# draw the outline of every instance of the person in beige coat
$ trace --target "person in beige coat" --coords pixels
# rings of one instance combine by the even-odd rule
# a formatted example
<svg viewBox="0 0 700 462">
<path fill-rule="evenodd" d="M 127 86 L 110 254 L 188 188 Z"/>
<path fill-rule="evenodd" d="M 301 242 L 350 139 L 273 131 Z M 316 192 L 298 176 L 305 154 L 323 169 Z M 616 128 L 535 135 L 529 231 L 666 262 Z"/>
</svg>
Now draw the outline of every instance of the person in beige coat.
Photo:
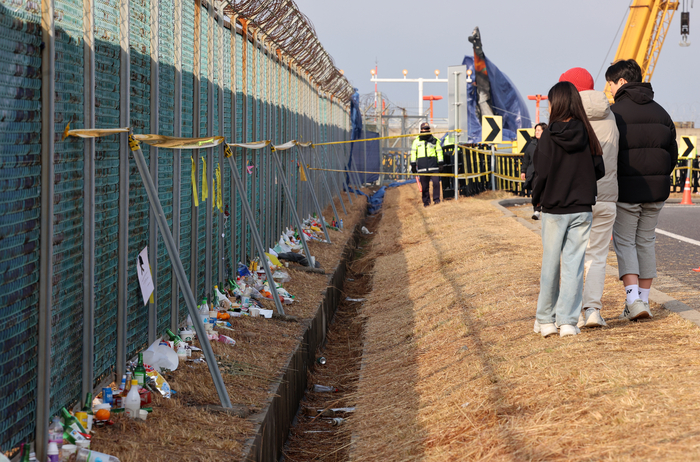
<svg viewBox="0 0 700 462">
<path fill-rule="evenodd" d="M 584 271 L 585 282 L 584 286 L 582 308 L 577 327 L 597 327 L 607 325 L 601 314 L 606 265 L 613 225 L 616 217 L 616 203 L 618 199 L 617 164 L 619 145 L 619 133 L 614 115 L 604 92 L 594 90 L 594 81 L 589 72 L 582 68 L 572 68 L 561 75 L 559 81 L 568 81 L 575 85 L 579 92 L 587 115 L 602 148 L 605 168 L 605 176 L 597 181 L 597 199 L 592 211 L 593 215 L 590 237 L 585 256 Z"/>
</svg>

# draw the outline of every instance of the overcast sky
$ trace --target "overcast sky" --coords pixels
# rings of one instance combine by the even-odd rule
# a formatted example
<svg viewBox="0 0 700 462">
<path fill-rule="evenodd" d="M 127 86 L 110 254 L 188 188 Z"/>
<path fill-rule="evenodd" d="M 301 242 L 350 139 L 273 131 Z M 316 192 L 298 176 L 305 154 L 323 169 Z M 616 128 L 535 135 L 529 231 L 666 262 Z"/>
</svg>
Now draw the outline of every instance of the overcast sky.
<svg viewBox="0 0 700 462">
<path fill-rule="evenodd" d="M 407 69 L 409 78 L 432 78 L 437 68 L 445 78 L 448 66 L 461 64 L 465 54 L 474 55 L 467 38 L 475 26 L 480 27 L 485 55 L 513 81 L 523 97 L 538 93 L 546 94 L 562 73 L 572 67 L 584 67 L 596 78 L 602 65 L 602 71 L 596 81 L 596 90 L 604 90 L 604 71 L 614 58 L 620 35 L 617 31 L 629 11 L 629 0 L 588 0 L 575 2 L 571 0 L 503 0 L 499 1 L 447 0 L 418 1 L 356 0 L 349 2 L 330 0 L 295 0 L 301 11 L 310 18 L 323 45 L 349 80 L 363 94 L 375 91 L 370 72 L 377 60 L 380 78 L 402 78 L 402 69 Z M 691 47 L 680 48 L 680 11 L 675 14 L 652 79 L 656 100 L 678 121 L 692 120 L 700 127 L 700 26 L 700 7 L 691 11 Z M 393 102 L 416 113 L 418 104 L 418 83 L 380 83 L 378 88 Z M 447 117 L 447 84 L 425 84 L 424 94 L 442 95 L 444 99 L 435 103 L 435 117 Z M 534 119 L 534 103 L 529 102 L 530 115 Z"/>
</svg>

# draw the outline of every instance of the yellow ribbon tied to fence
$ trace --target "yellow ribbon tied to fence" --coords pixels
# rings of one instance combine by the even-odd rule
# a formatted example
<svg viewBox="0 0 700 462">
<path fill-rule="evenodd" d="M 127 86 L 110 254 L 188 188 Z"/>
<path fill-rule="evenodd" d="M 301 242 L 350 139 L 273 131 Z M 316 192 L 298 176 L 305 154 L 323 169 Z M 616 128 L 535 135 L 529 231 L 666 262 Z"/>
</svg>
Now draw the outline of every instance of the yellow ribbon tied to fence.
<svg viewBox="0 0 700 462">
<path fill-rule="evenodd" d="M 216 208 L 216 200 L 217 190 L 216 183 L 215 179 L 213 179 L 211 187 L 212 187 L 212 210 L 215 210 Z"/>
<path fill-rule="evenodd" d="M 199 206 L 197 189 L 196 172 L 196 165 L 193 157 L 191 155 L 191 161 L 192 165 L 191 172 L 191 179 L 193 191 L 193 195 L 195 207 Z"/>
<path fill-rule="evenodd" d="M 302 165 L 298 163 L 299 170 L 300 174 L 300 181 L 302 181 L 306 182 L 307 180 L 305 173 L 305 171 Z"/>
<path fill-rule="evenodd" d="M 216 205 L 218 208 L 220 213 L 223 213 L 222 187 L 221 182 L 221 170 L 220 165 L 217 165 L 216 174 L 217 191 L 216 198 Z"/>
<path fill-rule="evenodd" d="M 207 172 L 207 168 L 206 161 L 205 157 L 201 157 L 203 165 L 202 170 L 202 187 L 201 185 L 202 193 L 202 202 L 205 202 L 208 197 L 208 193 Z"/>
</svg>

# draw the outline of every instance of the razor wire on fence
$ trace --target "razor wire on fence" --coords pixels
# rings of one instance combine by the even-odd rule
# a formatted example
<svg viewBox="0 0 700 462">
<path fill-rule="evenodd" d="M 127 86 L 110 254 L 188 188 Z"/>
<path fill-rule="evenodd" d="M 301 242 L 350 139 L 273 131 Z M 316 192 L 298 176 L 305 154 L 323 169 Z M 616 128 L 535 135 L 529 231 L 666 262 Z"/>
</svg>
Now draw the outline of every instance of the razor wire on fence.
<svg viewBox="0 0 700 462">
<path fill-rule="evenodd" d="M 304 217 L 328 206 L 345 186 L 343 174 L 308 170 L 302 182 L 304 168 L 338 168 L 348 163 L 345 146 L 303 147 L 279 151 L 247 149 L 242 143 L 268 139 L 278 146 L 289 140 L 324 143 L 349 139 L 348 99 L 353 90 L 320 45 L 311 25 L 291 1 L 201 2 L 196 0 L 110 1 L 57 0 L 41 3 L 0 0 L 0 91 L 2 95 L 0 133 L 0 271 L 1 275 L 0 338 L 2 376 L 0 450 L 9 450 L 21 442 L 36 439 L 38 457 L 45 457 L 48 417 L 79 402 L 85 393 L 123 373 L 125 362 L 169 327 L 177 327 L 187 314 L 187 305 L 149 201 L 137 164 L 128 147 L 126 133 L 92 139 L 60 138 L 67 124 L 76 129 L 130 127 L 135 132 L 190 138 L 220 136 L 236 146 L 231 150 L 232 162 L 227 162 L 221 147 L 194 149 L 143 144 L 142 154 L 177 249 L 177 256 L 195 298 L 210 294 L 213 285 L 234 273 L 238 261 L 245 262 L 259 253 L 250 230 L 259 230 L 262 245 L 270 246 L 298 215 Z M 147 247 L 156 291 L 145 308 L 134 268 L 139 252 Z M 42 176 L 42 165 L 53 165 L 53 176 Z M 55 91 L 41 95 L 49 80 Z M 282 191 L 281 176 L 289 183 L 289 192 Z M 274 14 L 284 7 L 284 21 Z M 245 205 L 250 205 L 252 215 L 246 218 Z M 204 182 L 209 193 L 202 201 Z"/>
</svg>

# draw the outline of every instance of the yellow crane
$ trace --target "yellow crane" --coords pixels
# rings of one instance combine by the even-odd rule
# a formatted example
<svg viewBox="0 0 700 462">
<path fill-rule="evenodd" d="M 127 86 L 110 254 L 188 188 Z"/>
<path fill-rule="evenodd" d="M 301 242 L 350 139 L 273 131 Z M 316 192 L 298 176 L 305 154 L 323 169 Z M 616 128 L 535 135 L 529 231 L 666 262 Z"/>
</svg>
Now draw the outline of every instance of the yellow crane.
<svg viewBox="0 0 700 462">
<path fill-rule="evenodd" d="M 682 1 L 656 0 L 633 0 L 624 30 L 618 46 L 614 62 L 624 59 L 635 59 L 641 68 L 644 82 L 650 82 L 662 47 L 672 20 Z M 689 14 L 686 8 L 688 0 L 683 0 L 683 10 L 681 16 L 681 33 L 682 37 L 681 46 L 688 46 L 687 37 L 689 33 Z M 607 83 L 605 92 L 612 101 Z"/>
</svg>

